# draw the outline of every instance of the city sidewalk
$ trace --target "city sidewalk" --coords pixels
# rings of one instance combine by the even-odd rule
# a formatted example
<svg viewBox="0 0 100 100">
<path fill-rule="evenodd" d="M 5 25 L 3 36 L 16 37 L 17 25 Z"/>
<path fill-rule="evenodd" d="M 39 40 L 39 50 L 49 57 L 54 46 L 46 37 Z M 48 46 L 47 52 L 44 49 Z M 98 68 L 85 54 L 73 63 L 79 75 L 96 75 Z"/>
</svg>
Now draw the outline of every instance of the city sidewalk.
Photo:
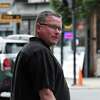
<svg viewBox="0 0 100 100">
<path fill-rule="evenodd" d="M 74 81 L 72 78 L 66 78 L 66 80 L 68 84 L 69 88 L 92 88 L 90 89 L 95 88 L 100 88 L 100 78 L 83 78 L 83 82 L 82 83 L 84 84 L 80 85 L 76 83 L 76 85 L 73 85 Z M 76 81 L 77 83 L 77 78 Z"/>
</svg>

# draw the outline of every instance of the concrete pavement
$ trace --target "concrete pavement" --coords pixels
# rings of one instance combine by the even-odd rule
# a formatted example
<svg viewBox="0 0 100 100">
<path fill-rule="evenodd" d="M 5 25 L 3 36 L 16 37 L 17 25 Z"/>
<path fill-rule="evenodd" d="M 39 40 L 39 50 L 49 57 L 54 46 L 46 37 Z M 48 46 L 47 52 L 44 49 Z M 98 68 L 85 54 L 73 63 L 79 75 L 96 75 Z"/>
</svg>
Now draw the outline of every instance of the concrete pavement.
<svg viewBox="0 0 100 100">
<path fill-rule="evenodd" d="M 74 81 L 72 78 L 66 78 L 66 80 L 68 84 L 69 89 L 100 89 L 100 78 L 83 78 L 83 84 L 81 85 L 75 84 L 77 85 L 73 85 Z M 1 97 L 7 97 L 3 100 L 9 100 L 8 98 L 10 97 L 10 92 L 2 92 L 4 93 L 0 94 Z M 0 100 L 2 100 L 1 98 Z M 77 79 L 76 80 L 77 82 Z M 7 98 L 8 99 L 6 99 L 6 98 Z"/>
<path fill-rule="evenodd" d="M 69 88 L 92 88 L 90 89 L 95 88 L 100 88 L 100 78 L 83 78 L 83 82 L 82 83 L 84 84 L 80 85 L 77 83 L 78 80 L 76 79 L 76 85 L 73 85 L 74 81 L 72 78 L 66 78 L 66 80 L 68 84 Z"/>
</svg>

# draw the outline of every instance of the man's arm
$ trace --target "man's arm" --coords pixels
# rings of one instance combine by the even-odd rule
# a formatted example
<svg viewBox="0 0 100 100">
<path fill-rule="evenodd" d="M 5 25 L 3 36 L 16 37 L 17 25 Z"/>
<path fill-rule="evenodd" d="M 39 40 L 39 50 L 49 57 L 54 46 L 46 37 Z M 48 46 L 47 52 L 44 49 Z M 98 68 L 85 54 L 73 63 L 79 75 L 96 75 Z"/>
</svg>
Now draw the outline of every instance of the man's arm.
<svg viewBox="0 0 100 100">
<path fill-rule="evenodd" d="M 43 89 L 39 91 L 40 100 L 56 100 L 56 99 L 53 93 L 50 89 Z"/>
</svg>

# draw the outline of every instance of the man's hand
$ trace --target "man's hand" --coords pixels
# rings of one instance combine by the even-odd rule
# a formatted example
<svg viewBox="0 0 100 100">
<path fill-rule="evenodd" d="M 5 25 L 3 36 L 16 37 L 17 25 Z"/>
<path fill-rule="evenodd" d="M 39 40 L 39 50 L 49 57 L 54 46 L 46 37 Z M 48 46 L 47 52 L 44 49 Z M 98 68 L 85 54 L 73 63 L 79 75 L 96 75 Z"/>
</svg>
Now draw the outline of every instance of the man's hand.
<svg viewBox="0 0 100 100">
<path fill-rule="evenodd" d="M 56 99 L 53 93 L 50 89 L 43 89 L 42 90 L 41 89 L 39 93 L 40 97 L 40 100 L 56 100 Z"/>
</svg>

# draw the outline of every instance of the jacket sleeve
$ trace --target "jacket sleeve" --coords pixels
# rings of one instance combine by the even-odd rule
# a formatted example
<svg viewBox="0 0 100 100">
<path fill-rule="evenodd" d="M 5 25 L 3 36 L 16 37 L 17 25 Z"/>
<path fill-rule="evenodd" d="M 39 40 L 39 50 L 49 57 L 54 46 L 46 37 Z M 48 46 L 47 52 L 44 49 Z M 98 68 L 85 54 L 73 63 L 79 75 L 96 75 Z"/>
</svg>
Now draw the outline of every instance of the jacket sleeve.
<svg viewBox="0 0 100 100">
<path fill-rule="evenodd" d="M 34 87 L 36 91 L 38 91 L 44 88 L 48 88 L 52 90 L 53 91 L 54 91 L 55 85 L 55 69 L 53 59 L 49 52 L 45 50 L 41 50 L 39 51 L 34 53 L 31 58 L 30 61 L 30 67 L 29 65 L 31 79 L 33 86 Z"/>
</svg>

